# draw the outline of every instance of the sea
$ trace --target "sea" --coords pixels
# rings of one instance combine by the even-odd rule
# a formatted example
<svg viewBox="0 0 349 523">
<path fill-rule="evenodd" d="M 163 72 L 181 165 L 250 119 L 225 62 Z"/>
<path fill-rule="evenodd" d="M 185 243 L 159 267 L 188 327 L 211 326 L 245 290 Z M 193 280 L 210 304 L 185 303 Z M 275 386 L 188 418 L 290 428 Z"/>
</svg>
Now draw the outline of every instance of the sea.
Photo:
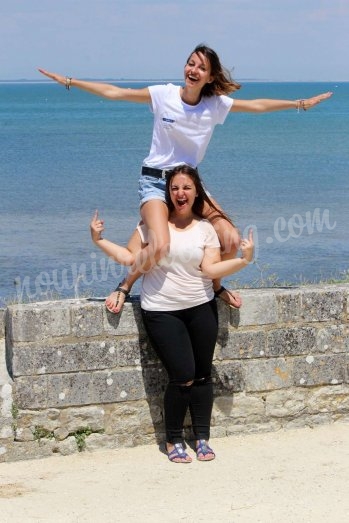
<svg viewBox="0 0 349 523">
<path fill-rule="evenodd" d="M 151 140 L 153 118 L 148 105 L 108 101 L 73 88 L 69 91 L 54 82 L 0 82 L 0 220 L 0 305 L 60 298 L 105 297 L 125 275 L 126 270 L 110 260 L 91 242 L 89 224 L 95 209 L 105 221 L 105 237 L 125 246 L 139 218 L 138 181 L 142 160 L 147 156 Z M 349 261 L 349 175 L 349 83 L 324 82 L 294 83 L 245 81 L 235 96 L 242 99 L 263 98 L 298 99 L 333 90 L 333 97 L 307 112 L 294 110 L 263 114 L 229 114 L 224 124 L 217 126 L 205 158 L 198 169 L 209 192 L 231 217 L 244 236 L 252 227 L 255 241 L 255 262 L 242 271 L 225 279 L 224 283 L 231 287 L 294 286 L 348 277 Z M 168 81 L 123 81 L 124 86 L 139 87 Z M 139 293 L 139 281 L 134 288 L 134 294 Z"/>
</svg>

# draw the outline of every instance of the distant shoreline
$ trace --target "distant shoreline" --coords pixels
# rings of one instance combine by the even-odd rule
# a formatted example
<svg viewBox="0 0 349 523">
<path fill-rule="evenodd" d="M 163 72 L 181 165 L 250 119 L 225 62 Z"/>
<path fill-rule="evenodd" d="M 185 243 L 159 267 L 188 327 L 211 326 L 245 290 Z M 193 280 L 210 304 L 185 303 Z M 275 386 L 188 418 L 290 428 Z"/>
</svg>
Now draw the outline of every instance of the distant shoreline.
<svg viewBox="0 0 349 523">
<path fill-rule="evenodd" d="M 115 83 L 113 82 L 122 83 L 143 83 L 147 82 L 154 83 L 163 83 L 174 82 L 178 83 L 183 81 L 183 78 L 179 78 L 151 79 L 147 78 L 143 79 L 107 78 L 79 78 L 82 80 Z M 239 82 L 244 83 L 293 83 L 297 84 L 302 83 L 317 83 L 330 84 L 328 83 L 343 84 L 348 83 L 349 81 L 323 80 L 319 81 L 315 80 L 281 80 L 265 79 L 243 78 L 238 80 Z M 40 79 L 11 79 L 7 80 L 0 80 L 0 84 L 54 84 L 52 80 Z"/>
</svg>

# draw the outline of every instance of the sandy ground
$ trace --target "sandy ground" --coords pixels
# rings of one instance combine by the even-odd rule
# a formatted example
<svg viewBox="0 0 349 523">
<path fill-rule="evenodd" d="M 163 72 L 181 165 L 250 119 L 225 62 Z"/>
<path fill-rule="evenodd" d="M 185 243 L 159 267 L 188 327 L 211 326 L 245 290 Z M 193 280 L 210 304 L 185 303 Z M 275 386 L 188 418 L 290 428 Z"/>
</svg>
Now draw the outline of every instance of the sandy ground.
<svg viewBox="0 0 349 523">
<path fill-rule="evenodd" d="M 188 465 L 170 463 L 156 445 L 109 451 L 100 451 L 21 462 L 0 464 L 0 519 L 1 523 L 34 522 L 61 522 L 65 523 L 98 522 L 207 523 L 271 523 L 316 522 L 349 523 L 349 424 L 338 424 L 311 429 L 301 429 L 272 433 L 236 436 L 210 440 L 217 454 L 216 460 L 208 463 L 194 461 Z"/>
</svg>

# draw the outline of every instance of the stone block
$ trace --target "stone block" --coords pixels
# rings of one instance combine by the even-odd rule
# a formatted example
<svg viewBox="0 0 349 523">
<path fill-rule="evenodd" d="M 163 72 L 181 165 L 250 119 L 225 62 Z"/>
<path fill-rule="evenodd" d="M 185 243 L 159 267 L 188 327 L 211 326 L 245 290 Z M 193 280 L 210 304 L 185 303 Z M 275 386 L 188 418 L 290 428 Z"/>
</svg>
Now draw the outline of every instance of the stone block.
<svg viewBox="0 0 349 523">
<path fill-rule="evenodd" d="M 301 301 L 301 317 L 303 321 L 310 322 L 318 322 L 334 320 L 339 320 L 342 318 L 344 311 L 344 304 L 345 304 L 343 292 L 335 287 L 325 287 L 321 288 L 305 288 L 302 290 Z"/>
<path fill-rule="evenodd" d="M 305 357 L 297 357 L 293 359 L 293 384 L 296 386 L 301 386 L 332 385 L 343 383 L 345 380 L 345 358 L 343 354 L 325 356 L 327 355 L 309 355 Z"/>
<path fill-rule="evenodd" d="M 52 338 L 58 337 L 67 336 L 71 333 L 70 314 L 70 305 L 69 301 L 66 302 L 58 301 L 56 302 L 43 302 L 32 304 L 24 304 L 9 306 L 7 318 L 8 337 L 9 341 L 16 342 L 41 341 Z"/>
<path fill-rule="evenodd" d="M 15 392 L 16 404 L 23 409 L 38 409 L 51 407 L 58 408 L 73 406 L 96 404 L 124 401 L 131 401 L 145 397 L 145 391 L 141 370 L 127 370 L 117 371 L 100 371 L 39 376 L 24 376 L 17 378 Z"/>
<path fill-rule="evenodd" d="M 246 394 L 243 392 L 237 393 L 232 396 L 223 396 L 215 398 L 214 404 L 213 415 L 217 424 L 228 418 L 256 418 L 265 416 L 265 403 L 261 397 Z"/>
<path fill-rule="evenodd" d="M 334 353 L 339 353 L 344 352 L 349 354 L 349 325 L 339 325 L 333 324 L 318 330 L 316 339 L 317 343 L 317 351 L 327 353 L 329 352 Z"/>
<path fill-rule="evenodd" d="M 301 319 L 301 289 L 291 289 L 289 290 L 277 291 L 276 296 L 278 307 L 278 316 L 279 322 L 286 323 L 290 322 L 295 323 L 299 322 Z"/>
<path fill-rule="evenodd" d="M 143 367 L 152 363 L 159 361 L 149 342 L 141 340 L 136 336 L 131 337 L 133 338 L 126 339 L 122 339 L 114 338 L 116 342 L 118 357 L 118 366 L 138 366 L 142 365 Z"/>
<path fill-rule="evenodd" d="M 13 375 L 17 377 L 23 375 L 36 375 L 94 370 L 117 367 L 118 353 L 118 341 L 114 339 L 113 340 L 93 341 L 86 340 L 76 341 L 72 343 L 67 343 L 50 345 L 48 342 L 37 343 L 33 345 L 15 344 L 12 349 L 12 357 Z"/>
<path fill-rule="evenodd" d="M 339 385 L 335 386 L 327 386 L 316 389 L 309 396 L 307 402 L 307 409 L 310 414 L 316 414 L 322 412 L 349 413 L 349 387 L 346 385 Z"/>
<path fill-rule="evenodd" d="M 95 336 L 99 336 L 103 334 L 103 310 L 105 309 L 104 304 L 97 302 L 79 302 L 72 303 L 71 310 L 72 334 L 79 338 L 83 337 L 88 338 Z"/>
<path fill-rule="evenodd" d="M 13 401 L 19 409 L 30 409 L 43 408 L 47 407 L 47 376 L 30 376 L 26 377 L 20 377 L 15 380 L 13 391 Z"/>
<path fill-rule="evenodd" d="M 143 368 L 142 370 L 144 385 L 145 392 L 147 397 L 157 397 L 163 394 L 168 382 L 167 373 L 161 364 L 160 364 L 149 367 Z"/>
<path fill-rule="evenodd" d="M 267 360 L 245 360 L 243 364 L 243 373 L 244 387 L 246 392 L 266 391 L 286 388 L 292 386 L 292 365 L 290 361 L 284 358 L 271 358 Z"/>
<path fill-rule="evenodd" d="M 108 334 L 121 336 L 126 335 L 128 336 L 133 335 L 137 335 L 144 338 L 145 336 L 145 331 L 141 315 L 140 306 L 139 302 L 136 301 L 131 303 L 125 303 L 123 308 L 121 314 L 111 314 L 105 307 L 103 313 L 104 331 Z"/>
<path fill-rule="evenodd" d="M 90 405 L 88 406 L 67 408 L 60 410 L 59 421 L 60 426 L 65 428 L 70 434 L 84 428 L 88 428 L 95 432 L 101 431 L 105 429 L 105 411 L 103 406 Z"/>
<path fill-rule="evenodd" d="M 231 331 L 224 345 L 221 346 L 220 352 L 222 359 L 238 359 L 264 357 L 265 354 L 266 344 L 266 336 L 264 332 L 260 330 L 256 331 Z"/>
<path fill-rule="evenodd" d="M 266 414 L 268 417 L 287 418 L 294 416 L 298 416 L 306 410 L 306 400 L 308 396 L 308 390 L 298 390 L 294 388 L 289 389 L 282 389 L 269 392 L 266 396 L 265 402 Z"/>
<path fill-rule="evenodd" d="M 248 326 L 255 326 L 273 324 L 278 322 L 278 313 L 277 302 L 275 292 L 269 289 L 259 289 L 252 291 L 242 291 L 241 294 L 243 301 L 243 305 L 239 311 L 239 327 Z"/>
<path fill-rule="evenodd" d="M 232 361 L 227 363 L 225 362 L 220 363 L 216 363 L 213 368 L 212 376 L 214 387 L 214 391 L 215 395 L 225 395 L 227 391 L 234 392 L 239 392 L 243 390 L 243 384 L 242 367 L 241 362 L 237 361 Z"/>
<path fill-rule="evenodd" d="M 267 343 L 266 354 L 273 357 L 297 355 L 302 354 L 307 354 L 315 351 L 317 347 L 316 342 L 316 330 L 312 327 L 300 327 L 292 328 L 277 329 L 270 331 L 267 335 Z"/>
</svg>

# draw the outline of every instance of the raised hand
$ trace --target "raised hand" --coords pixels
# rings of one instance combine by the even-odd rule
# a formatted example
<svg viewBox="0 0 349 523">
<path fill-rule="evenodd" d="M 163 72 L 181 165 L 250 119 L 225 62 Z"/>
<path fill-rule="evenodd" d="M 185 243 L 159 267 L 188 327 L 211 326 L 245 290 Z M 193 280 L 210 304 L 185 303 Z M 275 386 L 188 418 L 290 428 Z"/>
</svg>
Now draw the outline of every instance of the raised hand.
<svg viewBox="0 0 349 523">
<path fill-rule="evenodd" d="M 98 210 L 96 210 L 91 221 L 90 225 L 91 237 L 93 242 L 97 242 L 102 239 L 101 235 L 104 230 L 104 221 L 100 219 L 99 218 L 98 214 Z"/>
<path fill-rule="evenodd" d="M 242 258 L 246 260 L 249 263 L 253 261 L 254 251 L 253 230 L 254 229 L 250 228 L 248 234 L 248 238 L 246 239 L 242 239 L 240 243 L 240 247 L 242 255 Z"/>
</svg>

